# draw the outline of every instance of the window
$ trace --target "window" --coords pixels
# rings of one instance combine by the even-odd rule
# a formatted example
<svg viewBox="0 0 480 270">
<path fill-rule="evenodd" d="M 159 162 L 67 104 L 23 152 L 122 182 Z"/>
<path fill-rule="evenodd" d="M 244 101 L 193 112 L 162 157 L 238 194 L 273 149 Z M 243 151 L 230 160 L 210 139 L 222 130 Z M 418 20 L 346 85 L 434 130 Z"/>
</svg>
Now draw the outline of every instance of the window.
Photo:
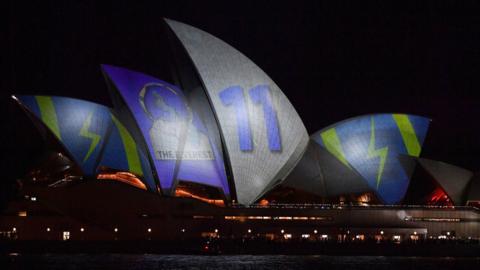
<svg viewBox="0 0 480 270">
<path fill-rule="evenodd" d="M 63 234 L 63 240 L 65 241 L 70 239 L 70 232 L 68 231 L 64 231 Z"/>
</svg>

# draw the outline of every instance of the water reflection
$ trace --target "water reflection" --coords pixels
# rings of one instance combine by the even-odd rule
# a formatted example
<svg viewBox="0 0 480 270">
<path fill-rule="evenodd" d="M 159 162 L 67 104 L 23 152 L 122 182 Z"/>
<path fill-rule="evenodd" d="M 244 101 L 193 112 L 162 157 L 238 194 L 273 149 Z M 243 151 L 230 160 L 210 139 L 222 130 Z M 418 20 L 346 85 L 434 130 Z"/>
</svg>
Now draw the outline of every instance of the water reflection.
<svg viewBox="0 0 480 270">
<path fill-rule="evenodd" d="M 11 254 L 2 256 L 0 269 L 57 269 L 61 270 L 72 269 L 114 269 L 119 270 L 126 269 L 130 270 L 135 269 L 225 269 L 262 269 L 266 270 L 289 269 L 347 269 L 351 270 L 362 269 L 370 270 L 381 269 L 395 270 L 400 269 L 420 269 L 424 270 L 433 269 L 437 270 L 446 269 L 474 269 L 480 265 L 480 258 L 437 258 L 403 257 L 361 256 L 296 256 L 282 255 L 256 256 L 252 255 L 230 256 L 193 256 L 189 255 L 117 254 L 42 254 L 34 255 Z"/>
</svg>

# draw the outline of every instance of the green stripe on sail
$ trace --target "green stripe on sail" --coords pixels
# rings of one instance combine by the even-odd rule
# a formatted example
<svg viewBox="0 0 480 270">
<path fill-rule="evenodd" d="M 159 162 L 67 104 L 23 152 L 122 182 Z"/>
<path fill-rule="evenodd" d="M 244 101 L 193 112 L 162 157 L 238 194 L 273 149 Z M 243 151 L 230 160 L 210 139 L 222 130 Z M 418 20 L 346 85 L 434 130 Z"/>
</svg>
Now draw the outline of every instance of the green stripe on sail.
<svg viewBox="0 0 480 270">
<path fill-rule="evenodd" d="M 134 173 L 141 176 L 143 175 L 143 171 L 141 165 L 140 159 L 138 153 L 136 144 L 130 133 L 128 131 L 118 119 L 112 114 L 112 119 L 120 134 L 121 139 L 124 147 L 130 172 Z"/>
<path fill-rule="evenodd" d="M 421 146 L 416 135 L 414 128 L 407 115 L 403 114 L 393 114 L 393 118 L 395 121 L 400 131 L 404 143 L 406 148 L 409 155 L 417 157 L 420 155 L 421 150 Z"/>
<path fill-rule="evenodd" d="M 345 155 L 342 149 L 341 143 L 334 127 L 325 131 L 320 134 L 320 135 L 327 150 L 331 153 L 339 160 L 345 165 L 350 168 L 350 166 L 348 162 L 345 157 Z"/>
<path fill-rule="evenodd" d="M 35 98 L 39 107 L 42 121 L 43 121 L 50 130 L 55 134 L 57 138 L 61 140 L 61 135 L 60 130 L 58 125 L 58 121 L 55 109 L 52 98 L 51 97 L 43 96 L 35 96 Z"/>
</svg>

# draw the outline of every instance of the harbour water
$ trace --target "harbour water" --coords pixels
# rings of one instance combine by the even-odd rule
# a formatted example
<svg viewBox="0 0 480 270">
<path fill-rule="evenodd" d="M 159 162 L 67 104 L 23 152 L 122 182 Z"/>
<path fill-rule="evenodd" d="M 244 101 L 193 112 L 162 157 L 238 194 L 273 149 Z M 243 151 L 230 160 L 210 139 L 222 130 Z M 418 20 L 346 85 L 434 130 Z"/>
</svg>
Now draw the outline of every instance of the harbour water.
<svg viewBox="0 0 480 270">
<path fill-rule="evenodd" d="M 113 269 L 117 270 L 152 269 L 213 269 L 219 269 L 223 270 L 232 269 L 279 270 L 286 269 L 326 269 L 330 270 L 341 269 L 355 270 L 360 269 L 370 270 L 383 269 L 393 270 L 402 269 L 420 269 L 424 270 L 433 269 L 437 270 L 446 269 L 480 269 L 480 257 L 472 258 L 434 257 L 395 257 L 373 256 L 324 256 L 318 255 L 303 256 L 281 255 L 240 255 L 228 256 L 172 255 L 144 254 L 9 254 L 1 256 L 0 269 L 4 270 L 11 269 L 56 269 L 60 270 L 77 269 Z"/>
</svg>

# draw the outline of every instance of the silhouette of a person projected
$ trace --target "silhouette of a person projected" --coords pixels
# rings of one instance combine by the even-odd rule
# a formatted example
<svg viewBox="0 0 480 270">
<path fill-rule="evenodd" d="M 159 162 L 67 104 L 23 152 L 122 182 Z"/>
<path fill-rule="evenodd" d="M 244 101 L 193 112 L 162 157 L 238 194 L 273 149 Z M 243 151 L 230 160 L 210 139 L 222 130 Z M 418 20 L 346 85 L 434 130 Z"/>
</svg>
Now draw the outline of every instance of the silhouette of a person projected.
<svg viewBox="0 0 480 270">
<path fill-rule="evenodd" d="M 198 127 L 194 124 L 192 111 L 181 94 L 169 87 L 161 84 L 156 84 L 152 83 L 144 86 L 139 95 L 139 100 L 145 112 L 152 121 L 152 125 L 149 132 L 150 141 L 154 149 L 156 160 L 206 160 L 213 159 L 213 154 L 208 137 L 203 132 L 199 131 Z"/>
</svg>

